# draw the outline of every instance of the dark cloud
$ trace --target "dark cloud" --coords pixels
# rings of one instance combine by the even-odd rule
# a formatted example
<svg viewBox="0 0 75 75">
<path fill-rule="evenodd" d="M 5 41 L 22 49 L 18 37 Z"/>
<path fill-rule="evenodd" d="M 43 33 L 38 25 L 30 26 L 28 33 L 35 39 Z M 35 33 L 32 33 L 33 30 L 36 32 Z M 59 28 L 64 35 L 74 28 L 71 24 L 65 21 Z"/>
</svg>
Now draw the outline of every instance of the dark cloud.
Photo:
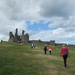
<svg viewBox="0 0 75 75">
<path fill-rule="evenodd" d="M 64 18 L 69 18 L 69 16 L 73 15 L 73 10 L 74 8 L 73 8 L 74 6 L 73 6 L 74 4 L 70 2 L 72 0 L 45 0 L 45 1 L 43 1 L 42 5 L 41 5 L 40 14 L 41 16 L 43 16 L 43 17 L 48 17 L 48 18 L 57 16 L 56 17 L 64 17 Z M 72 1 L 73 1 L 73 0 Z"/>
<path fill-rule="evenodd" d="M 75 27 L 68 27 L 63 29 L 66 31 L 69 32 L 75 32 Z"/>
</svg>

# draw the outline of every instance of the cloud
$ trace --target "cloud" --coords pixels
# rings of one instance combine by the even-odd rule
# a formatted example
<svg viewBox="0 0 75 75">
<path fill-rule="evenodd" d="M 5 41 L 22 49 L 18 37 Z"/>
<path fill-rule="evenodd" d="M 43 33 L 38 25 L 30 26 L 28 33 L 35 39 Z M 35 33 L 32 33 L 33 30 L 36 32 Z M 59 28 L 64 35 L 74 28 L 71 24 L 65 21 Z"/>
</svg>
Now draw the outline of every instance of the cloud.
<svg viewBox="0 0 75 75">
<path fill-rule="evenodd" d="M 30 36 L 30 40 L 39 40 L 40 39 L 42 41 L 46 41 L 55 40 L 56 43 L 68 43 L 66 44 L 74 43 L 75 42 L 74 38 L 75 40 L 75 33 L 73 32 L 74 33 L 70 32 L 67 32 L 63 30 L 65 29 L 61 28 L 60 28 L 53 30 L 49 30 L 43 31 L 35 32 L 35 34 Z"/>
<path fill-rule="evenodd" d="M 20 0 L 3 0 L 3 1 L 1 0 L 1 4 L 0 7 L 1 7 L 1 12 L 5 15 L 5 17 L 7 17 L 8 19 L 10 19 L 10 20 L 18 20 L 18 21 L 23 21 L 23 20 L 31 20 L 35 18 L 36 19 L 36 17 L 38 16 L 37 11 L 39 11 L 39 6 L 38 5 L 39 5 L 39 0 L 35 2 L 35 0 L 31 0 L 31 1 L 30 0 L 21 0 L 21 1 Z M 36 9 L 34 10 L 34 9 Z M 36 2 L 37 2 L 37 3 Z M 36 4 L 35 3 L 36 3 Z"/>
<path fill-rule="evenodd" d="M 0 39 L 6 41 L 8 39 L 8 35 L 6 35 L 0 34 Z"/>
<path fill-rule="evenodd" d="M 30 30 L 28 31 L 27 29 L 27 25 L 25 21 L 27 20 L 31 20 L 31 23 L 35 22 L 35 19 L 36 21 L 38 16 L 37 11 L 39 10 L 39 6 L 36 6 L 40 3 L 38 1 L 40 0 L 36 1 L 38 3 L 36 4 L 35 5 L 35 0 L 30 0 L 32 1 L 28 0 L 0 0 L 0 32 L 2 36 L 9 36 L 9 32 L 12 31 L 14 33 L 15 33 L 15 29 L 18 28 L 19 29 L 18 32 L 19 30 L 19 35 L 21 35 L 21 30 L 25 30 L 26 31 L 30 32 Z M 8 40 L 7 38 L 5 39 L 1 37 L 0 36 L 0 41 L 1 39 Z"/>
<path fill-rule="evenodd" d="M 75 36 L 75 3 L 74 5 L 75 1 L 73 0 L 56 0 L 58 1 L 54 0 L 0 0 L 0 40 L 8 40 L 9 36 L 9 32 L 12 31 L 14 35 L 15 33 L 15 29 L 18 28 L 18 34 L 20 35 L 22 34 L 22 30 L 25 30 L 27 34 L 28 32 L 30 36 L 30 39 L 36 40 L 40 39 L 45 41 L 54 40 L 57 42 L 63 42 L 70 43 L 75 42 L 74 40 Z M 26 22 L 26 21 L 30 21 L 31 26 L 33 26 L 35 22 L 38 23 L 39 23 L 40 20 L 43 20 L 43 24 L 46 24 L 48 25 L 48 29 L 49 30 L 42 29 L 42 26 L 39 26 L 37 31 L 34 32 L 33 30 L 28 30 L 28 26 L 29 26 Z M 53 28 L 52 30 L 49 28 Z M 46 23 L 49 23 L 49 26 L 48 24 Z"/>
<path fill-rule="evenodd" d="M 57 17 L 52 20 L 52 23 L 47 26 L 50 28 L 56 27 L 59 28 L 57 27 L 64 28 L 64 30 L 69 31 L 74 31 L 75 27 L 75 23 L 74 19 L 75 21 L 75 16 L 71 16 L 69 19 L 65 19 L 58 17 Z"/>
<path fill-rule="evenodd" d="M 73 0 L 65 0 L 67 1 L 63 0 L 56 0 L 58 1 L 54 0 L 44 0 L 41 6 L 40 13 L 40 15 L 47 18 L 48 16 L 48 18 L 53 17 L 59 17 L 68 18 L 72 15 L 73 15 L 75 11 L 73 10 L 75 9 L 74 5 L 75 7 L 74 3 L 75 1 Z"/>
</svg>

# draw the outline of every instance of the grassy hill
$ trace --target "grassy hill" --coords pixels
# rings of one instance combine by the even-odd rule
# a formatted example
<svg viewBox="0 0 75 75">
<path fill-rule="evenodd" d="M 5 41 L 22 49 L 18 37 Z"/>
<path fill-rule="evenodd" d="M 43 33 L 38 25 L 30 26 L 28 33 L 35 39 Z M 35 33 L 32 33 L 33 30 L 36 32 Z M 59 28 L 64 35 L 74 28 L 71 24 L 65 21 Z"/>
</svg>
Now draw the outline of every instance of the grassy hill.
<svg viewBox="0 0 75 75">
<path fill-rule="evenodd" d="M 45 45 L 37 44 L 36 45 L 37 47 L 33 49 L 31 49 L 31 44 L 21 45 L 23 44 L 17 44 L 13 43 L 15 44 L 5 43 L 0 43 L 0 75 L 75 75 L 75 48 L 73 47 L 68 47 L 70 53 L 70 57 L 69 55 L 67 62 L 68 66 L 66 69 L 63 65 L 63 59 L 61 55 L 60 56 L 60 51 L 61 47 L 59 46 L 53 46 L 52 56 L 51 54 L 50 56 L 48 51 L 47 50 L 47 55 L 44 54 L 43 47 Z"/>
</svg>

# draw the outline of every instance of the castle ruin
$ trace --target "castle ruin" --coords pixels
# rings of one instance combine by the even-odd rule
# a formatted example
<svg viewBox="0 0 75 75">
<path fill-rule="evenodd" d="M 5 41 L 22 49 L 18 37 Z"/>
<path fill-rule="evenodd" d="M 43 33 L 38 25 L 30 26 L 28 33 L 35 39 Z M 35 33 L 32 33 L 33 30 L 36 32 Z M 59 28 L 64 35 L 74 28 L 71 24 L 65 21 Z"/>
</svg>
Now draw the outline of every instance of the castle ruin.
<svg viewBox="0 0 75 75">
<path fill-rule="evenodd" d="M 55 43 L 55 40 L 45 41 L 41 41 L 40 39 L 38 40 L 29 40 L 29 36 L 28 33 L 24 34 L 25 32 L 26 31 L 22 30 L 22 35 L 20 37 L 18 34 L 18 29 L 16 28 L 14 36 L 12 32 L 9 32 L 9 43 L 28 43 L 41 44 L 46 44 L 54 46 L 61 46 L 65 43 Z M 75 45 L 68 44 L 70 45 L 67 46 L 75 46 Z M 65 45 L 67 45 L 66 43 Z M 2 40 L 2 42 L 3 42 L 3 41 Z"/>
<path fill-rule="evenodd" d="M 29 36 L 27 32 L 27 34 L 23 34 L 26 32 L 23 30 L 22 31 L 22 35 L 20 37 L 18 34 L 18 29 L 16 28 L 14 36 L 12 32 L 9 32 L 9 42 L 12 43 L 37 43 L 46 44 L 55 45 L 55 41 L 53 40 L 52 40 L 49 42 L 44 42 L 39 39 L 40 40 L 33 40 L 29 41 Z"/>
<path fill-rule="evenodd" d="M 14 36 L 12 32 L 9 32 L 9 42 L 12 43 L 29 43 L 29 37 L 28 33 L 26 34 L 23 33 L 26 31 L 22 30 L 22 36 L 19 36 L 18 33 L 18 29 L 16 27 L 15 34 Z"/>
</svg>

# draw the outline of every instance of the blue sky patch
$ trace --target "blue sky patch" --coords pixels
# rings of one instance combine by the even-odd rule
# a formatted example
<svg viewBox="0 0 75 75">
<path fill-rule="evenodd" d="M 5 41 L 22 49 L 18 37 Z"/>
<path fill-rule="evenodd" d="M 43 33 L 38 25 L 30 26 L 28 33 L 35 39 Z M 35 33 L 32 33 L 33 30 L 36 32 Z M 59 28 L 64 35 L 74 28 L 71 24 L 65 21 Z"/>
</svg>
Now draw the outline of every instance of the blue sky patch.
<svg viewBox="0 0 75 75">
<path fill-rule="evenodd" d="M 41 30 L 53 30 L 57 28 L 48 28 L 48 25 L 52 23 L 50 22 L 46 22 L 45 24 L 44 20 L 40 20 L 38 23 L 36 22 L 33 23 L 33 26 L 30 21 L 26 21 L 26 22 L 28 25 L 27 29 L 30 30 L 36 31 Z"/>
</svg>

